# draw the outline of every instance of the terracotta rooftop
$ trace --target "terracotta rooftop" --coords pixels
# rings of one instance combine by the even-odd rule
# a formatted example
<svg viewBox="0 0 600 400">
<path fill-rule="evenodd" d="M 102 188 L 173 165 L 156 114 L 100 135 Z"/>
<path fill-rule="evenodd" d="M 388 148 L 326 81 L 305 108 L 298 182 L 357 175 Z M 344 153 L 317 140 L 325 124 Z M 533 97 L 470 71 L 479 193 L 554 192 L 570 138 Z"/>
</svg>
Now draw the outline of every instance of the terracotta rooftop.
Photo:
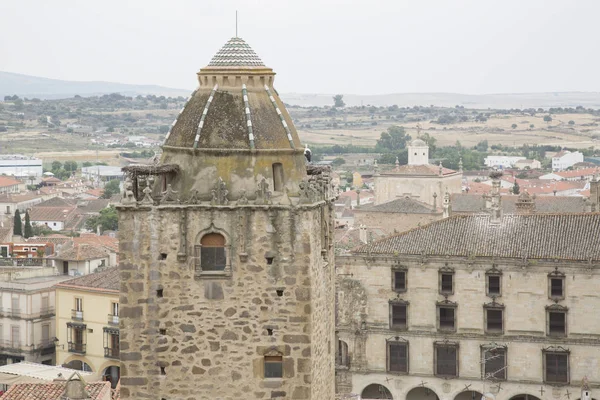
<svg viewBox="0 0 600 400">
<path fill-rule="evenodd" d="M 81 234 L 80 237 L 74 237 L 73 240 L 76 246 L 83 245 L 92 245 L 98 247 L 103 247 L 109 250 L 114 252 L 118 252 L 119 248 L 119 239 L 108 236 L 99 236 L 95 234 Z"/>
<path fill-rule="evenodd" d="M 583 197 L 571 196 L 537 196 L 534 200 L 536 213 L 581 213 L 586 212 L 586 202 Z M 484 211 L 484 200 L 482 196 L 478 194 L 470 194 L 461 193 L 461 194 L 451 194 L 451 204 L 452 212 L 465 213 L 476 213 Z M 503 213 L 517 213 L 516 203 L 519 196 L 508 195 L 500 196 Z"/>
<path fill-rule="evenodd" d="M 470 257 L 471 256 L 512 258 L 580 260 L 600 260 L 600 213 L 588 213 L 586 214 L 544 214 L 522 215 L 503 215 L 501 223 L 495 224 L 490 221 L 490 215 L 461 215 L 434 222 L 414 229 L 355 249 L 354 254 L 391 254 Z"/>
<path fill-rule="evenodd" d="M 17 185 L 22 184 L 22 182 L 9 177 L 4 176 L 0 176 L 0 187 L 5 187 Z"/>
<path fill-rule="evenodd" d="M 356 209 L 355 211 L 366 212 L 400 213 L 423 214 L 428 214 L 435 213 L 432 207 L 424 203 L 409 197 L 404 197 L 381 204 L 377 205 L 369 204 Z M 441 213 L 441 208 L 437 211 Z M 439 199 L 441 206 L 441 199 Z"/>
<path fill-rule="evenodd" d="M 71 215 L 75 209 L 75 206 L 65 207 L 43 207 L 36 205 L 29 210 L 30 221 L 58 221 L 65 222 L 71 218 Z"/>
<path fill-rule="evenodd" d="M 56 285 L 56 287 L 78 289 L 76 288 L 81 288 L 98 290 L 116 292 L 120 292 L 120 279 L 118 267 L 113 267 L 101 272 L 93 273 L 62 282 Z"/>
<path fill-rule="evenodd" d="M 100 197 L 101 197 L 104 192 L 104 189 L 100 188 L 95 188 L 97 189 L 90 189 L 85 192 L 85 193 L 99 198 Z"/>
<path fill-rule="evenodd" d="M 553 174 L 557 175 L 563 178 L 563 179 L 574 178 L 593 175 L 599 173 L 600 173 L 600 168 L 596 167 L 592 168 L 588 168 L 575 170 L 555 172 Z"/>
<path fill-rule="evenodd" d="M 0 400 L 61 400 L 66 386 L 66 380 L 61 382 L 43 383 L 19 383 L 11 385 L 7 391 L 0 398 Z M 85 387 L 90 396 L 90 400 L 98 400 L 105 399 L 107 394 L 111 391 L 109 382 L 96 382 L 92 383 L 87 383 Z"/>
<path fill-rule="evenodd" d="M 242 39 L 238 37 L 234 37 L 227 42 L 217 53 L 212 59 L 208 65 L 208 67 L 228 67 L 233 66 L 256 67 L 264 67 L 264 64 L 251 47 Z"/>
<path fill-rule="evenodd" d="M 74 261 L 83 261 L 88 260 L 101 259 L 109 257 L 109 251 L 102 247 L 98 247 L 88 244 L 81 244 L 61 250 L 58 254 L 52 257 L 53 258 L 61 260 Z"/>
</svg>

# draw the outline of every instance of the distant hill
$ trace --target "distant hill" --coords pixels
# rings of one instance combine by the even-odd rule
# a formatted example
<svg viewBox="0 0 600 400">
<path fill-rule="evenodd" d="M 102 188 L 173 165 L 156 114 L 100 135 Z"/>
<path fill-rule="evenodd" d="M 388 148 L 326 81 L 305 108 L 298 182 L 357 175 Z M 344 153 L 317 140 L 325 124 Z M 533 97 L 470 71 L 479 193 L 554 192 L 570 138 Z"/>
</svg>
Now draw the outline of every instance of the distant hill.
<svg viewBox="0 0 600 400">
<path fill-rule="evenodd" d="M 500 109 L 521 108 L 575 107 L 579 105 L 588 108 L 600 108 L 600 92 L 558 92 L 556 93 L 529 93 L 472 95 L 452 93 L 402 93 L 375 95 L 366 95 L 344 94 L 344 100 L 347 106 L 371 105 L 378 106 L 388 106 L 396 104 L 401 107 L 411 106 L 438 106 L 453 107 L 457 105 L 467 108 L 496 108 Z M 38 77 L 0 71 L 0 99 L 7 95 L 17 95 L 30 98 L 51 99 L 69 98 L 78 95 L 85 97 L 113 93 L 132 96 L 152 94 L 176 97 L 181 96 L 188 97 L 192 90 L 170 88 L 154 85 L 137 85 L 96 81 L 83 82 L 77 81 L 68 81 Z M 333 105 L 332 94 L 282 93 L 281 96 L 286 104 L 304 106 L 318 106 Z"/>
<path fill-rule="evenodd" d="M 176 89 L 153 85 L 137 85 L 108 82 L 94 81 L 85 82 L 77 81 L 69 81 L 45 78 L 0 71 L 0 99 L 7 95 L 17 95 L 21 97 L 48 99 L 56 99 L 73 97 L 74 95 L 78 95 L 86 97 L 114 93 L 132 96 L 152 94 L 157 95 L 161 95 L 174 97 L 181 96 L 187 97 L 191 94 L 191 90 Z"/>
</svg>

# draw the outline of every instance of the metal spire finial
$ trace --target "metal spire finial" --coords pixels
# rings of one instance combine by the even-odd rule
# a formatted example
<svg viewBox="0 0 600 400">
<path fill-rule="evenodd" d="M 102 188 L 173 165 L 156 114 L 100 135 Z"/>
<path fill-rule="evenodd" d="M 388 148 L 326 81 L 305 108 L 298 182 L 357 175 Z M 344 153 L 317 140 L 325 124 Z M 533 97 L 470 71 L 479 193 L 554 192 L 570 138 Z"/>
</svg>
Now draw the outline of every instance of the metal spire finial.
<svg viewBox="0 0 600 400">
<path fill-rule="evenodd" d="M 235 36 L 237 39 L 238 35 L 238 12 L 236 9 L 236 21 L 235 25 L 236 31 Z"/>
</svg>

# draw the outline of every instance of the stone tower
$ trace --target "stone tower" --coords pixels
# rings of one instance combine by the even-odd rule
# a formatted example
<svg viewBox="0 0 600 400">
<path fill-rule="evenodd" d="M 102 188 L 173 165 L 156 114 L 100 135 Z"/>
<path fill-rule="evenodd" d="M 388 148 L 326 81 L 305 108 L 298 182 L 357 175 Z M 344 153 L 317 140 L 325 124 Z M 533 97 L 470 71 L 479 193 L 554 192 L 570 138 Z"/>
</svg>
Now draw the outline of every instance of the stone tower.
<svg viewBox="0 0 600 400">
<path fill-rule="evenodd" d="M 408 146 L 408 165 L 425 165 L 429 164 L 429 148 L 427 144 L 423 140 L 419 139 L 414 139 Z"/>
<path fill-rule="evenodd" d="M 199 85 L 177 117 L 165 141 L 160 163 L 150 166 L 131 166 L 124 168 L 127 175 L 123 200 L 119 207 L 121 291 L 121 397 L 125 399 L 263 399 L 272 398 L 326 400 L 334 398 L 334 312 L 333 191 L 328 169 L 306 165 L 301 144 L 291 119 L 273 86 L 274 74 L 241 38 L 232 38 L 198 74 Z"/>
</svg>

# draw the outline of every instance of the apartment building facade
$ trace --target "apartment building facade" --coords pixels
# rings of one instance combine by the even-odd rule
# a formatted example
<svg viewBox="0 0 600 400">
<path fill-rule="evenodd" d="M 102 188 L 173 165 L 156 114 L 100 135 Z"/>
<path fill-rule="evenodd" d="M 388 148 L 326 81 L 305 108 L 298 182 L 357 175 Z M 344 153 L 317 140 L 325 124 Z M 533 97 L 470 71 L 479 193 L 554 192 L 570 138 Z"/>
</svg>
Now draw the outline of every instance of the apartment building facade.
<svg viewBox="0 0 600 400">
<path fill-rule="evenodd" d="M 119 278 L 117 268 L 111 268 L 102 272 L 94 273 L 66 281 L 56 285 L 56 310 L 57 364 L 80 370 L 93 372 L 105 380 L 110 381 L 114 388 L 120 378 L 119 311 Z"/>
</svg>

